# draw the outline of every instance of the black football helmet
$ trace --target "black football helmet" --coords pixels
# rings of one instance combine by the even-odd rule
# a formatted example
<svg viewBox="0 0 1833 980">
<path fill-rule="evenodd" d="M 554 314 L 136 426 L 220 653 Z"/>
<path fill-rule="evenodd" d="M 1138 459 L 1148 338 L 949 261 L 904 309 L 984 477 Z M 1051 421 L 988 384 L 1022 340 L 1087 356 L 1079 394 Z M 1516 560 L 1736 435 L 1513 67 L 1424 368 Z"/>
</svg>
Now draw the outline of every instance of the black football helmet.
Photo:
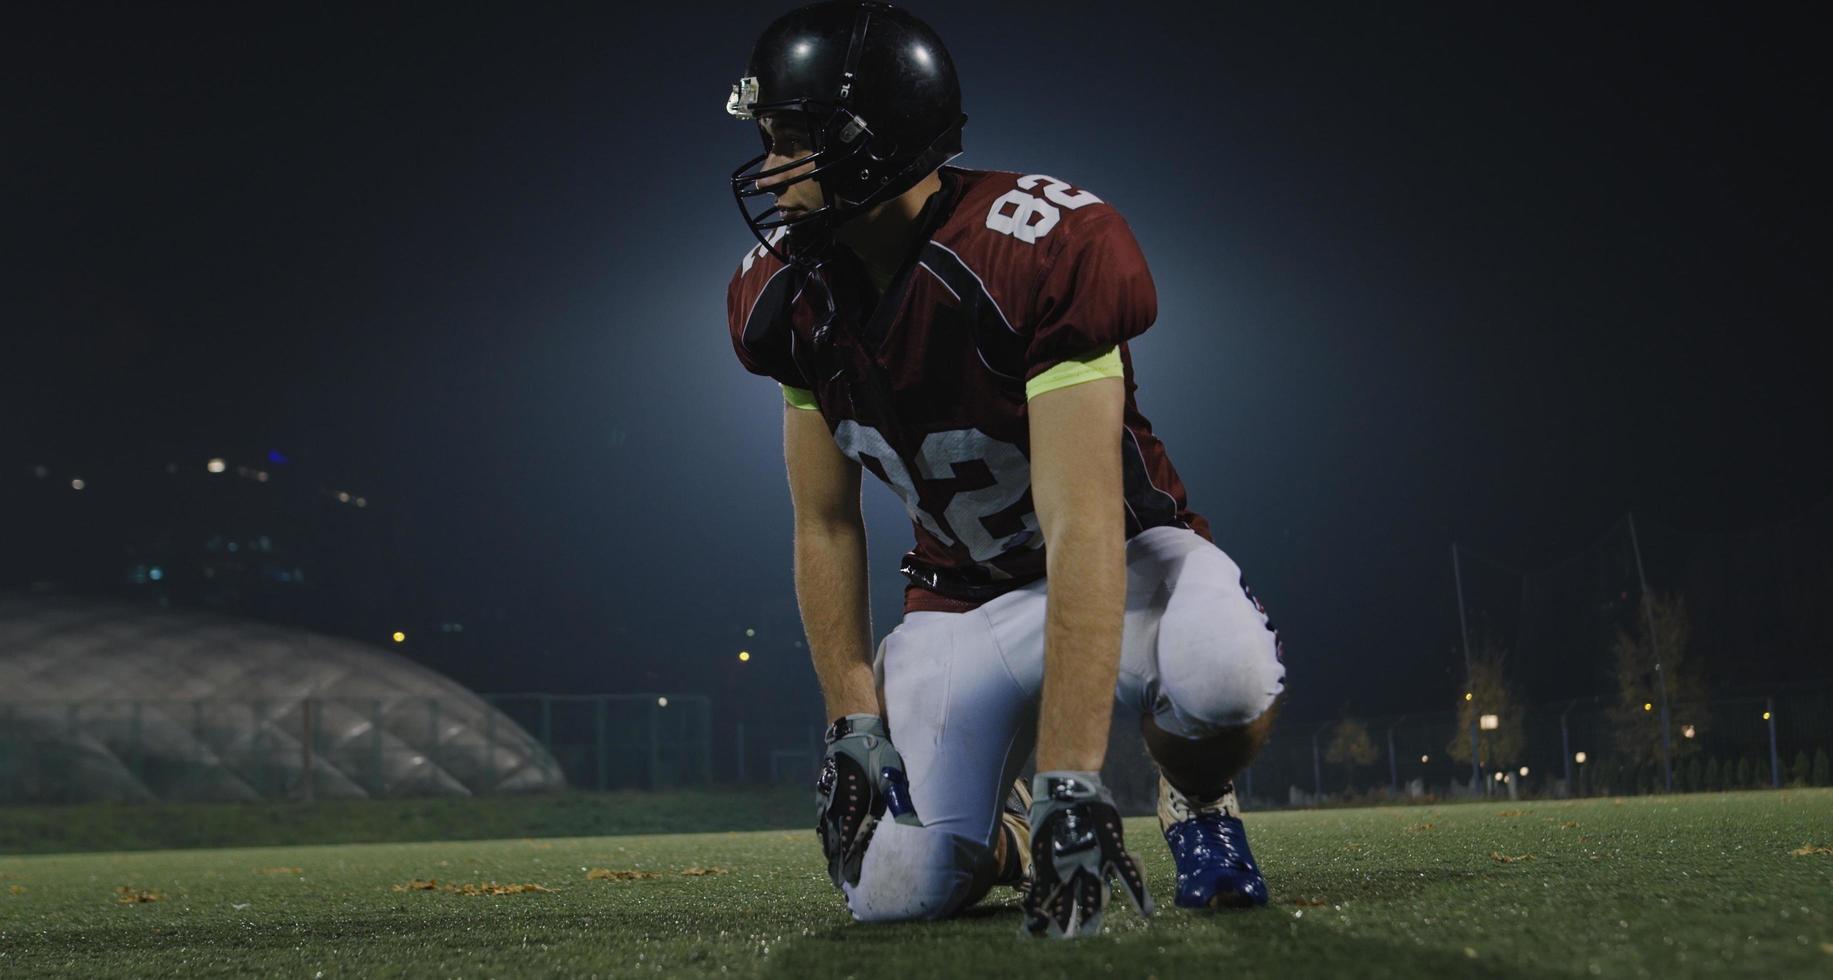
<svg viewBox="0 0 1833 980">
<path fill-rule="evenodd" d="M 967 117 L 961 113 L 959 84 L 951 59 L 936 32 L 901 8 L 871 0 L 830 0 L 795 9 L 770 25 L 756 43 L 743 78 L 732 87 L 726 112 L 741 120 L 755 120 L 770 113 L 800 113 L 807 126 L 812 153 L 770 170 L 760 168 L 769 155 L 769 137 L 765 133 L 765 152 L 744 163 L 731 176 L 732 189 L 747 226 L 770 252 L 787 263 L 810 264 L 796 255 L 819 251 L 843 222 L 906 191 L 962 151 L 960 134 Z M 824 205 L 791 220 L 776 205 L 753 201 L 804 180 L 815 180 L 823 191 Z M 812 171 L 765 190 L 757 182 L 812 163 Z"/>
</svg>

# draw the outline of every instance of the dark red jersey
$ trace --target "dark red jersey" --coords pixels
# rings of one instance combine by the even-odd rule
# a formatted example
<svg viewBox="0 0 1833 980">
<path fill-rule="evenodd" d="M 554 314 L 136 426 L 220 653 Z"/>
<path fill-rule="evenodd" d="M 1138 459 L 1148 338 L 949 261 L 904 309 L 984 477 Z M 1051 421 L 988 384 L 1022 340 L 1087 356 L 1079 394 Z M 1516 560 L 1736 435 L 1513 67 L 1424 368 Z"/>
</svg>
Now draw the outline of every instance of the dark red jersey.
<svg viewBox="0 0 1833 980">
<path fill-rule="evenodd" d="M 1156 293 L 1144 257 L 1121 214 L 1092 194 L 1046 176 L 943 167 L 941 188 L 918 218 L 919 243 L 881 296 L 852 252 L 832 246 L 814 273 L 784 265 L 760 246 L 747 253 L 728 290 L 729 328 L 738 357 L 747 370 L 811 394 L 841 450 L 897 491 L 915 525 L 916 545 L 904 560 L 907 610 L 968 608 L 1045 574 L 1044 546 L 1031 496 L 1026 384 L 1071 361 L 1086 361 L 1117 347 L 1126 387 L 1125 425 L 1121 433 L 1127 535 L 1166 524 L 1190 528 L 1209 538 L 1207 521 L 1187 508 L 1185 490 L 1162 444 L 1138 409 L 1127 341 L 1148 329 L 1156 317 Z"/>
</svg>

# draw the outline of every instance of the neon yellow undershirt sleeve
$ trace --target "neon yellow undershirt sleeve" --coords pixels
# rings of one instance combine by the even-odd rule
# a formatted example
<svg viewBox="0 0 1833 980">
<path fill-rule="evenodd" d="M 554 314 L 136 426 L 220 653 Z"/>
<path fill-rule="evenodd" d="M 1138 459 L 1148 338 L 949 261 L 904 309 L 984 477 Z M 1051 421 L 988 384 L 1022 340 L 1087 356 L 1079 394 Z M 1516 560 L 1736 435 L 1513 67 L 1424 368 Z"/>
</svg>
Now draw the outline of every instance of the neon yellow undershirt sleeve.
<svg viewBox="0 0 1833 980">
<path fill-rule="evenodd" d="M 1046 392 L 1104 378 L 1124 376 L 1124 368 L 1117 345 L 1082 358 L 1062 361 L 1026 382 L 1026 396 L 1028 400 Z"/>
<path fill-rule="evenodd" d="M 785 403 L 791 407 L 803 410 L 818 410 L 818 405 L 813 394 L 810 390 L 780 384 Z"/>
</svg>

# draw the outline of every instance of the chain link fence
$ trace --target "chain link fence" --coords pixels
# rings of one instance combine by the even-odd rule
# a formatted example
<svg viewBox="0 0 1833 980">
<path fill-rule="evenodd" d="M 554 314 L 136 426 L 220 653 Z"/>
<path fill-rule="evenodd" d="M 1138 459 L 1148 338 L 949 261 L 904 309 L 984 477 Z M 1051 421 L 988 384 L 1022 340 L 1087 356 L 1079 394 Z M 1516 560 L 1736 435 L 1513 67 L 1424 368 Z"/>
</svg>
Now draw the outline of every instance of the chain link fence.
<svg viewBox="0 0 1833 980">
<path fill-rule="evenodd" d="M 586 789 L 658 789 L 707 785 L 713 777 L 710 699 L 699 695 L 497 695 L 465 700 L 419 697 L 361 699 L 0 701 L 0 804 L 108 801 L 219 801 L 491 794 Z"/>
<path fill-rule="evenodd" d="M 1455 711 L 1278 725 L 1268 746 L 1236 783 L 1256 806 L 1296 806 L 1402 798 L 1560 797 L 1708 791 L 1833 784 L 1833 689 L 1714 699 L 1670 706 L 1668 763 L 1664 763 L 1659 714 L 1654 707 L 1585 699 L 1501 711 L 1464 726 Z M 1472 765 L 1470 747 L 1474 736 L 1478 760 Z"/>
</svg>

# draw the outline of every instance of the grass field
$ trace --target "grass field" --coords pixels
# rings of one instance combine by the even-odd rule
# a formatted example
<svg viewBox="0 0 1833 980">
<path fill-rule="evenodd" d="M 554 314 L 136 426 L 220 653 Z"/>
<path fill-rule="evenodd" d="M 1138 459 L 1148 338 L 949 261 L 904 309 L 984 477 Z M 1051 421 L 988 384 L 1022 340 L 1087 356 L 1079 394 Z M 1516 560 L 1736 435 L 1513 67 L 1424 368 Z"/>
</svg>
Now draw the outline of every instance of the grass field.
<svg viewBox="0 0 1833 980">
<path fill-rule="evenodd" d="M 1386 976 L 1833 976 L 1833 790 L 1250 814 L 1249 825 L 1275 898 L 1266 910 L 1214 915 L 1172 909 L 1170 861 L 1150 819 L 1129 821 L 1129 840 L 1146 861 L 1161 911 L 1148 925 L 1127 909 L 1112 912 L 1106 936 L 1076 943 L 1020 941 L 1016 896 L 1006 891 L 961 919 L 939 924 L 864 927 L 851 924 L 823 876 L 812 832 L 764 832 L 16 856 L 0 858 L 0 976 L 511 976 L 689 974 L 796 977 L 1049 976 L 1195 977 Z M 591 870 L 650 873 L 654 876 L 588 877 Z"/>
</svg>

